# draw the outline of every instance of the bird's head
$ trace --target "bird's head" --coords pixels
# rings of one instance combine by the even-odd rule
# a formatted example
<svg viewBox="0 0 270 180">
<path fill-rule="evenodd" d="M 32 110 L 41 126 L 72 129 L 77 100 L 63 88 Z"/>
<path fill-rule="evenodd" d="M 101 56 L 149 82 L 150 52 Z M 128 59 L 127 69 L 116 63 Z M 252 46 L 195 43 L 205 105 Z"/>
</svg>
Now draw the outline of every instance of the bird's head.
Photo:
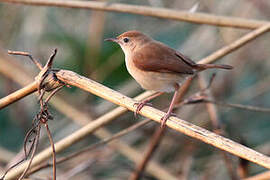
<svg viewBox="0 0 270 180">
<path fill-rule="evenodd" d="M 106 41 L 110 41 L 118 43 L 121 47 L 125 54 L 126 55 L 136 50 L 137 49 L 142 47 L 143 45 L 151 40 L 152 39 L 148 37 L 144 34 L 138 31 L 129 31 L 122 33 L 122 34 L 115 38 L 109 38 L 104 40 Z"/>
</svg>

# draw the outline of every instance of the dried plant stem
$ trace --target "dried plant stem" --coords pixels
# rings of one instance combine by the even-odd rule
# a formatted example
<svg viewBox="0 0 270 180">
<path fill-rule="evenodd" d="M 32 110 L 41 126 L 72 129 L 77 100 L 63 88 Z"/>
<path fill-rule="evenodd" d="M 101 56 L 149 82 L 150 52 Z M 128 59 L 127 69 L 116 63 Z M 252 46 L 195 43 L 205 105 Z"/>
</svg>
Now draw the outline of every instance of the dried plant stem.
<svg viewBox="0 0 270 180">
<path fill-rule="evenodd" d="M 0 72 L 6 76 L 19 84 L 23 85 L 27 85 L 27 83 L 31 82 L 33 78 L 29 74 L 29 73 L 22 69 L 14 60 L 14 59 L 9 56 L 6 56 L 0 49 Z M 83 112 L 79 109 L 74 107 L 74 106 L 69 104 L 64 100 L 56 96 L 50 101 L 51 105 L 55 107 L 58 111 L 74 121 L 76 123 L 82 126 L 86 125 L 93 119 L 89 115 Z M 135 163 L 137 163 L 141 160 L 138 157 L 142 154 L 133 148 L 129 146 L 125 143 L 119 140 L 116 140 L 108 145 L 115 149 L 120 153 Z M 153 162 L 150 162 L 146 170 L 155 177 L 157 177 L 162 180 L 171 179 L 177 179 L 173 175 L 166 170 L 157 163 Z M 122 107 L 119 107 L 99 118 L 105 120 L 109 122 L 127 111 L 128 110 Z M 102 139 L 112 136 L 105 128 L 101 128 L 93 133 L 98 137 Z M 148 91 L 135 98 L 138 100 L 142 100 L 147 97 L 154 93 L 150 91 Z"/>
<path fill-rule="evenodd" d="M 23 172 L 19 178 L 19 180 L 22 180 L 26 174 L 28 170 L 29 170 L 31 165 L 34 158 L 34 156 L 36 152 L 38 146 L 40 134 L 40 125 L 38 125 L 37 130 L 37 135 L 34 139 L 34 144 L 31 156 L 29 161 L 28 162 L 26 167 Z"/>
<path fill-rule="evenodd" d="M 154 133 L 151 138 L 151 141 L 148 148 L 147 148 L 146 152 L 143 157 L 142 161 L 137 164 L 137 166 L 134 172 L 130 177 L 129 179 L 131 180 L 135 180 L 140 179 L 141 175 L 142 175 L 144 170 L 147 166 L 148 163 L 158 147 L 160 143 L 165 132 L 166 126 L 160 126 L 162 127 L 157 127 Z M 185 81 L 179 90 L 178 94 L 177 99 L 180 100 L 182 99 L 184 95 L 187 91 L 192 81 L 193 77 L 194 76 L 192 76 Z"/>
<path fill-rule="evenodd" d="M 125 129 L 124 129 L 117 133 L 111 136 L 96 143 L 77 152 L 71 154 L 67 156 L 57 159 L 56 163 L 59 164 L 69 160 L 82 154 L 86 152 L 88 152 L 95 149 L 100 146 L 107 144 L 114 140 L 119 138 L 137 129 L 153 121 L 149 119 L 146 119 L 133 125 Z M 52 163 L 48 162 L 48 163 L 37 166 L 30 171 L 32 172 L 28 172 L 27 175 L 33 174 L 34 173 L 42 169 L 52 166 Z"/>
<path fill-rule="evenodd" d="M 143 156 L 144 156 L 142 161 L 137 165 L 136 169 L 132 175 L 130 176 L 129 180 L 136 180 L 140 179 L 143 173 L 143 172 L 147 165 L 150 159 L 154 153 L 155 151 L 158 147 L 165 132 L 166 126 L 161 126 L 163 127 L 158 127 L 158 129 L 153 133 L 155 134 L 151 137 L 151 141 L 149 147 L 146 152 Z"/>
<path fill-rule="evenodd" d="M 210 118 L 210 120 L 214 130 L 219 130 L 220 128 L 220 123 L 218 117 L 217 109 L 215 105 L 214 104 L 206 103 L 206 108 Z M 205 77 L 199 76 L 198 79 L 199 85 L 201 90 L 205 89 L 206 86 L 207 88 L 207 83 L 205 79 L 203 78 Z M 209 92 L 207 96 L 210 97 L 212 97 L 212 94 Z"/>
<path fill-rule="evenodd" d="M 8 54 L 13 55 L 24 56 L 29 57 L 29 59 L 40 69 L 38 70 L 42 70 L 42 68 L 43 68 L 41 63 L 37 60 L 33 58 L 33 57 L 30 53 L 21 51 L 12 51 L 8 50 Z"/>
<path fill-rule="evenodd" d="M 114 110 L 104 115 L 92 122 L 91 122 L 72 134 L 65 138 L 55 144 L 55 149 L 56 153 L 61 151 L 65 149 L 90 134 L 96 131 L 95 134 L 100 137 L 111 136 L 107 131 L 100 129 L 97 132 L 96 130 L 112 120 L 113 119 L 124 112 L 126 112 L 126 108 L 119 107 Z M 131 161 L 137 162 L 141 160 L 140 153 L 136 151 L 120 141 L 115 142 L 110 143 L 114 148 L 118 148 L 121 153 L 128 157 Z M 150 162 L 148 170 L 153 175 L 165 180 L 168 179 L 177 179 L 169 173 L 153 162 Z M 52 149 L 49 147 L 40 153 L 36 155 L 32 163 L 32 167 L 33 167 L 39 164 L 50 157 L 52 154 Z M 13 178 L 17 177 L 20 172 L 26 167 L 27 163 L 26 161 L 12 170 L 7 174 L 6 178 Z M 147 92 L 140 96 L 140 99 L 144 98 L 152 94 L 151 92 Z M 76 118 L 79 118 L 84 115 L 80 115 L 82 116 Z M 81 118 L 86 118 L 85 116 Z"/>
<path fill-rule="evenodd" d="M 11 94 L 0 99 L 0 110 L 13 103 L 31 94 L 37 90 L 38 85 L 39 84 L 35 81 L 30 84 L 12 93 Z"/>
<path fill-rule="evenodd" d="M 242 158 L 246 159 L 267 168 L 270 168 L 270 158 L 264 155 L 246 147 L 228 139 L 211 132 L 187 122 L 178 118 L 174 117 L 170 117 L 167 122 L 167 126 L 194 138 L 198 139 L 204 142 L 212 145 L 220 149 L 224 150 Z M 64 70 L 59 70 L 56 74 L 58 78 L 62 81 L 66 83 L 80 88 L 91 93 L 101 97 L 107 100 L 124 107 L 134 112 L 137 109 L 133 106 L 138 102 L 132 99 L 121 94 L 115 91 L 96 82 L 79 75 L 73 72 Z M 158 110 L 149 106 L 145 106 L 145 107 L 141 109 L 140 114 L 153 120 L 160 122 L 160 119 L 166 114 Z"/>
<path fill-rule="evenodd" d="M 252 111 L 263 112 L 268 112 L 268 113 L 270 112 L 270 108 L 256 107 L 258 106 L 245 105 L 241 104 L 229 103 L 222 102 L 209 99 L 205 99 L 205 102 L 207 102 L 218 105 L 228 107 L 234 108 L 238 108 L 240 109 Z"/>
<path fill-rule="evenodd" d="M 220 121 L 218 117 L 218 111 L 216 106 L 214 105 L 216 104 L 207 103 L 206 106 L 207 111 L 209 115 L 211 123 L 213 127 L 214 132 L 215 132 L 220 135 L 225 135 L 223 130 L 221 128 Z M 235 170 L 235 168 L 233 168 L 233 163 L 229 156 L 226 152 L 222 151 L 220 152 L 223 158 L 229 174 L 232 180 L 238 180 L 239 178 Z M 206 88 L 210 88 L 211 82 L 210 82 L 208 86 L 207 83 L 203 76 L 199 76 L 199 84 L 200 88 L 202 91 Z M 212 96 L 211 92 L 208 92 L 208 96 L 212 97 Z"/>
<path fill-rule="evenodd" d="M 199 63 L 205 64 L 206 63 L 210 63 L 214 60 L 212 59 L 217 59 L 221 58 L 230 53 L 233 51 L 234 51 L 246 44 L 252 40 L 253 40 L 259 36 L 270 30 L 270 24 L 265 24 L 267 25 L 262 26 L 255 30 L 249 33 L 238 39 L 232 43 L 218 50 L 214 53 L 210 55 L 205 58 L 202 59 Z"/>
<path fill-rule="evenodd" d="M 56 180 L 56 155 L 54 143 L 49 127 L 46 121 L 44 124 L 44 125 L 46 129 L 47 133 L 51 146 L 52 151 L 53 163 L 53 180 Z"/>
<path fill-rule="evenodd" d="M 229 45 L 222 48 L 211 55 L 201 60 L 199 63 L 208 63 L 214 60 L 222 57 L 228 53 L 229 53 L 235 50 L 264 32 L 268 31 L 270 29 L 270 25 L 266 25 L 248 34 Z M 132 175 L 130 178 L 131 180 L 135 180 L 139 179 L 150 158 L 157 148 L 159 143 L 160 143 L 164 130 L 163 128 L 158 128 L 155 132 L 152 138 L 152 140 L 148 150 L 147 151 L 142 162 L 137 166 L 136 170 Z M 212 123 L 214 127 L 214 129 L 218 129 L 219 128 L 219 124 L 217 120 L 217 116 L 216 109 L 213 104 L 207 104 L 207 109 L 211 118 Z M 236 173 L 232 171 L 231 164 L 228 164 L 228 159 L 226 154 L 224 154 L 226 164 L 231 175 L 232 179 L 237 179 Z M 185 95 L 183 91 L 180 96 L 181 96 Z M 189 83 L 184 83 L 187 84 Z"/>
<path fill-rule="evenodd" d="M 0 159 L 0 163 L 8 163 L 14 156 L 15 158 L 15 153 L 3 148 L 4 147 L 0 147 L 0 155 L 1 153 Z"/>
<path fill-rule="evenodd" d="M 267 171 L 253 176 L 251 177 L 246 178 L 243 180 L 269 180 L 270 178 L 270 171 Z"/>
<path fill-rule="evenodd" d="M 56 0 L 58 1 L 52 0 L 0 0 L 0 2 L 16 3 L 21 4 L 33 5 L 38 6 L 51 6 L 56 7 L 75 8 L 88 9 L 105 11 L 109 11 L 125 13 L 136 14 L 145 16 L 149 16 L 180 21 L 185 21 L 195 23 L 223 26 L 241 28 L 254 29 L 266 24 L 269 23 L 268 21 L 250 20 L 242 18 L 211 15 L 203 13 L 191 13 L 186 11 L 174 10 L 163 8 L 157 8 L 146 6 L 131 5 L 125 4 L 107 2 L 87 1 L 89 2 L 83 1 L 76 1 L 68 0 L 70 1 L 60 0 Z"/>
</svg>

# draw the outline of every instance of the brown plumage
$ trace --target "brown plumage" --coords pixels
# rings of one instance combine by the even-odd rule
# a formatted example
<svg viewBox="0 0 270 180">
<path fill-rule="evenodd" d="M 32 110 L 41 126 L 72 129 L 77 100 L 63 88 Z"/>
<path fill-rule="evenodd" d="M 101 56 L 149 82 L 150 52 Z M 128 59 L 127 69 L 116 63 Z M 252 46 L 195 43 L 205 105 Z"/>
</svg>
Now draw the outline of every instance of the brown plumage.
<svg viewBox="0 0 270 180">
<path fill-rule="evenodd" d="M 227 65 L 205 64 L 198 64 L 193 61 L 179 52 L 160 42 L 154 40 L 149 37 L 138 31 L 129 31 L 120 35 L 116 38 L 111 38 L 106 40 L 117 42 L 120 45 L 125 54 L 125 58 L 126 66 L 129 72 L 135 79 L 144 89 L 153 90 L 160 92 L 170 92 L 175 91 L 174 97 L 170 106 L 169 110 L 166 115 L 163 119 L 163 124 L 170 115 L 173 107 L 177 91 L 182 81 L 184 81 L 187 76 L 193 75 L 197 72 L 212 68 L 228 69 L 232 69 L 232 66 Z M 138 107 L 137 112 L 141 109 L 146 102 L 142 102 Z"/>
<path fill-rule="evenodd" d="M 201 64 L 197 64 L 189 58 L 177 51 L 157 41 L 155 41 L 138 31 L 129 31 L 124 33 L 117 37 L 118 40 L 122 39 L 126 37 L 139 41 L 143 46 L 141 47 L 132 54 L 133 60 L 137 68 L 147 71 L 153 71 L 167 73 L 193 74 L 194 74 L 194 71 L 199 71 L 211 68 L 232 69 L 232 67 L 228 65 Z M 153 52 L 158 52 L 159 57 L 157 57 L 157 54 Z"/>
</svg>

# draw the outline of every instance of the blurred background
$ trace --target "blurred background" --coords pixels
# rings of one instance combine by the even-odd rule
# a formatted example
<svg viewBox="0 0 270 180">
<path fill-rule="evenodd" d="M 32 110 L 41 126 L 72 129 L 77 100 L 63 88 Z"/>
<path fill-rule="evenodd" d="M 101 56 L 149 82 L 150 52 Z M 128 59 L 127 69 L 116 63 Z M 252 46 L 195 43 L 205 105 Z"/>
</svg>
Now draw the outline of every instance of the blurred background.
<svg viewBox="0 0 270 180">
<path fill-rule="evenodd" d="M 3 51 L 12 50 L 27 51 L 44 64 L 55 48 L 59 48 L 53 67 L 70 70 L 99 82 L 130 97 L 134 97 L 143 91 L 127 72 L 124 62 L 124 55 L 119 46 L 109 42 L 103 42 L 105 38 L 114 37 L 128 30 L 138 30 L 180 51 L 195 61 L 199 60 L 246 34 L 249 30 L 189 23 L 130 14 L 51 7 L 26 6 L 14 4 L 0 4 L 0 45 Z M 261 107 L 270 107 L 270 67 L 269 34 L 265 34 L 236 51 L 219 60 L 218 63 L 229 64 L 235 67 L 233 71 L 219 71 L 211 87 L 213 97 L 217 100 Z M 168 129 L 153 159 L 169 172 L 180 179 L 231 179 L 230 174 L 225 164 L 224 157 L 220 150 L 172 130 Z M 59 179 L 127 179 L 136 165 L 116 149 L 106 145 L 57 166 Z M 269 114 L 264 113 L 217 106 L 218 119 L 225 132 L 225 136 L 265 154 L 270 155 L 270 123 Z M 25 134 L 31 127 L 32 120 L 39 109 L 36 96 L 31 95 L 22 100 L 0 111 L 0 172 L 4 172 L 5 165 L 19 161 L 16 155 L 21 151 Z M 251 19 L 269 20 L 270 2 L 266 0 L 257 1 L 253 0 L 228 0 L 224 1 L 204 0 L 168 0 L 138 0 L 134 1 L 120 0 L 108 2 L 127 3 L 179 10 L 190 10 L 196 3 L 200 3 L 197 12 Z M 65 88 L 57 94 L 67 103 L 94 119 L 112 110 L 116 105 L 76 88 Z M 49 123 L 55 142 L 65 137 L 81 127 L 82 123 L 74 121 L 52 106 L 51 111 L 55 119 Z M 210 130 L 213 130 L 205 104 L 196 104 L 182 107 L 176 111 L 178 117 Z M 123 142 L 142 154 L 149 145 L 150 138 L 158 124 L 153 122 L 121 138 Z M 132 112 L 128 112 L 103 127 L 111 132 L 115 133 L 132 125 L 143 119 L 134 117 Z M 232 161 L 233 169 L 247 168 L 246 176 L 250 176 L 264 171 L 265 169 L 252 163 L 246 163 L 233 156 L 228 156 Z M 0 98 L 22 87 L 13 80 L 0 73 Z M 16 56 L 16 62 L 20 68 L 33 78 L 39 71 L 28 58 Z M 99 141 L 97 137 L 92 134 L 58 155 L 60 157 L 75 151 Z M 162 109 L 169 105 L 172 93 L 158 98 L 153 102 L 154 107 Z M 51 175 L 52 169 L 48 168 L 31 176 L 46 179 Z M 46 148 L 49 144 L 46 134 L 42 131 L 39 151 Z M 200 89 L 198 79 L 194 79 L 187 94 L 192 94 Z M 208 82 L 215 70 L 209 70 L 200 75 Z M 159 179 L 146 171 L 142 179 Z M 85 124 L 92 119 L 82 119 Z"/>
</svg>

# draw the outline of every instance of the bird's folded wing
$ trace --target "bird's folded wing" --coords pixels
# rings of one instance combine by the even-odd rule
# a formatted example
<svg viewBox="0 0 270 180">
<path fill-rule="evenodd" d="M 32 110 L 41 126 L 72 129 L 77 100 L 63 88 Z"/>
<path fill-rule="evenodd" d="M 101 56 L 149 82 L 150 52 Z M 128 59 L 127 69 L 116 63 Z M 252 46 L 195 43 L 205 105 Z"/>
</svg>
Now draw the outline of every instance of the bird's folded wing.
<svg viewBox="0 0 270 180">
<path fill-rule="evenodd" d="M 167 46 L 157 42 L 154 43 L 151 43 L 147 44 L 140 49 L 133 53 L 133 58 L 132 58 L 136 67 L 142 70 L 147 71 L 162 72 L 171 73 L 192 74 L 194 73 L 192 65 L 193 67 L 197 64 L 182 54 L 171 48 Z"/>
</svg>

